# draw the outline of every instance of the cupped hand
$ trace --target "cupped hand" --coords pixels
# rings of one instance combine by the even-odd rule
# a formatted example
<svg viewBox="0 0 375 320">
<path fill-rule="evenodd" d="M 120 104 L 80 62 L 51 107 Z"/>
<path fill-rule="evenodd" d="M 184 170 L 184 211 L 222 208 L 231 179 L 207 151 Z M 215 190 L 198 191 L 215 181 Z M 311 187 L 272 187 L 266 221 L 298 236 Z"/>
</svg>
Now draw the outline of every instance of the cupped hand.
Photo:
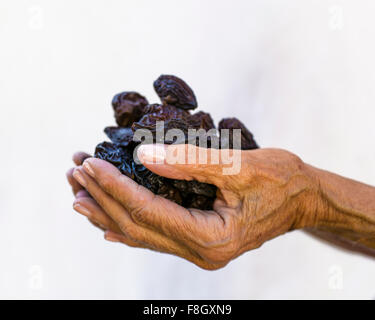
<svg viewBox="0 0 375 320">
<path fill-rule="evenodd" d="M 222 174 L 230 164 L 221 161 L 213 163 L 212 159 L 222 159 L 222 150 L 195 148 L 197 158 L 206 152 L 207 164 L 200 164 L 196 161 L 192 164 L 172 163 L 168 160 L 173 148 L 161 145 L 143 145 L 138 150 L 138 157 L 146 167 L 157 174 L 173 179 L 196 180 L 218 186 L 217 198 L 211 211 L 184 208 L 171 201 L 154 194 L 129 178 L 108 162 L 94 158 L 85 159 L 82 166 L 77 166 L 69 177 L 70 181 L 74 176 L 73 189 L 80 190 L 76 182 L 90 194 L 92 199 L 85 193 L 85 197 L 77 197 L 74 203 L 74 208 L 85 215 L 93 222 L 105 231 L 105 238 L 110 241 L 119 242 L 135 247 L 140 247 L 173 254 L 186 259 L 205 269 L 218 269 L 246 251 L 259 247 L 266 241 L 291 230 L 315 224 L 313 214 L 317 204 L 317 187 L 313 177 L 309 176 L 303 162 L 292 153 L 277 149 L 261 149 L 241 152 L 241 167 L 237 174 Z M 174 152 L 185 152 L 187 158 L 192 146 L 181 145 L 173 147 Z"/>
</svg>

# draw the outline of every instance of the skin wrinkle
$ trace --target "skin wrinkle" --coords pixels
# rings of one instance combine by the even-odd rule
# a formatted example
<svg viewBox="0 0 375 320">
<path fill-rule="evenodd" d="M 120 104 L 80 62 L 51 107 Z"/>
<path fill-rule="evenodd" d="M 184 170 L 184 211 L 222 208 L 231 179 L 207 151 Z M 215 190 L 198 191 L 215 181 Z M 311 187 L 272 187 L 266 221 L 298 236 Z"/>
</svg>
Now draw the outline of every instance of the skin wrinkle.
<svg viewBox="0 0 375 320">
<path fill-rule="evenodd" d="M 333 208 L 345 215 L 353 217 L 353 218 L 358 219 L 366 223 L 367 224 L 373 224 L 375 223 L 375 219 L 372 219 L 368 217 L 364 216 L 360 212 L 356 212 L 355 210 L 343 207 L 344 206 L 340 206 L 333 202 L 330 198 L 323 194 L 323 199 L 327 201 Z"/>
<path fill-rule="evenodd" d="M 185 239 L 188 241 L 196 247 L 196 248 L 201 249 L 206 249 L 210 248 L 213 249 L 223 247 L 227 244 L 231 242 L 232 240 L 230 236 L 226 237 L 228 238 L 223 239 L 219 237 L 218 240 L 214 241 L 201 241 L 194 238 L 192 239 Z M 191 212 L 191 209 L 188 209 L 188 210 L 194 217 L 194 213 Z"/>
<path fill-rule="evenodd" d="M 323 205 L 323 210 L 316 222 L 315 226 L 320 229 L 329 228 L 329 232 L 326 238 L 331 237 L 334 242 L 337 235 L 347 241 L 353 241 L 351 234 L 354 232 L 357 234 L 357 239 L 368 233 L 375 235 L 375 209 L 374 202 L 375 198 L 374 191 L 374 187 L 321 170 L 315 168 L 306 164 L 306 169 L 310 171 L 310 175 L 316 180 L 319 187 L 320 198 Z M 375 240 L 366 245 L 370 248 L 375 248 Z M 347 231 L 342 230 L 347 228 Z"/>
<path fill-rule="evenodd" d="M 144 207 L 136 207 L 129 211 L 129 216 L 133 223 L 140 224 L 143 226 L 147 226 L 148 225 L 145 215 L 147 215 L 146 208 Z M 144 214 L 141 213 L 146 213 Z"/>
<path fill-rule="evenodd" d="M 267 240 L 268 240 L 272 239 L 278 235 L 283 234 L 290 231 L 288 227 L 290 224 L 289 222 L 292 218 L 290 216 L 286 216 L 284 219 L 280 219 L 275 225 L 276 220 L 275 222 L 271 221 L 271 227 L 269 227 L 267 234 Z"/>
<path fill-rule="evenodd" d="M 348 226 L 348 220 L 353 219 L 358 220 L 359 224 L 366 226 L 370 229 L 370 233 L 375 231 L 371 231 L 374 228 L 372 223 L 366 223 L 369 221 L 366 219 L 361 219 L 363 218 L 356 215 L 351 215 L 346 212 L 339 216 L 339 219 L 335 218 L 336 216 L 335 212 L 332 213 L 332 211 L 337 211 L 336 206 L 329 207 L 330 201 L 325 195 L 322 195 L 322 198 L 327 204 L 330 209 L 329 211 L 331 213 L 323 219 L 319 219 L 319 224 L 315 224 L 320 228 L 327 228 L 332 234 L 332 235 L 336 234 L 342 237 L 349 239 L 351 241 L 358 242 L 351 235 L 351 233 L 356 232 L 352 229 L 358 229 L 355 223 L 350 223 L 350 229 Z M 369 246 L 375 249 L 375 239 Z M 361 226 L 362 232 L 365 232 Z"/>
<path fill-rule="evenodd" d="M 203 249 L 215 249 L 224 248 L 230 243 L 234 240 L 233 239 L 231 235 L 229 235 L 225 238 L 218 237 L 218 239 L 216 240 L 210 241 L 212 242 L 200 243 L 196 242 L 196 245 L 200 246 Z"/>
<path fill-rule="evenodd" d="M 208 240 L 207 236 L 208 235 L 204 233 L 199 236 L 201 237 L 195 237 L 187 240 L 197 248 L 199 249 L 216 248 L 216 245 L 222 246 L 220 244 L 221 240 L 222 241 L 221 237 L 220 237 L 215 240 Z M 214 233 L 213 230 L 211 233 L 215 234 Z M 213 246 L 210 245 L 213 244 Z"/>
<path fill-rule="evenodd" d="M 148 241 L 148 237 L 144 237 L 145 240 L 141 240 L 136 238 L 132 238 L 131 236 L 127 235 L 132 241 L 142 244 L 145 248 L 147 248 L 151 250 L 157 251 L 165 253 L 172 253 L 178 256 L 182 254 L 184 250 L 182 250 L 182 249 L 187 247 L 184 246 L 176 246 L 173 241 L 160 235 L 159 233 L 153 232 L 153 234 L 156 234 L 157 238 L 164 244 L 162 247 L 153 245 Z M 190 250 L 189 249 L 186 255 L 186 251 L 184 255 L 186 259 L 188 256 L 189 258 L 189 253 L 191 254 Z"/>
<path fill-rule="evenodd" d="M 217 212 L 213 211 L 213 214 L 217 214 L 222 221 L 222 228 L 225 229 L 226 227 L 226 220 L 224 216 L 219 212 Z"/>
<path fill-rule="evenodd" d="M 301 221 L 305 221 L 305 214 L 303 206 L 302 207 L 301 202 L 298 202 L 296 201 L 294 213 L 294 220 L 290 227 L 290 230 L 294 230 L 299 228 L 299 226 L 303 226 L 305 224 Z M 297 199 L 298 196 L 294 197 Z"/>
<path fill-rule="evenodd" d="M 162 234 L 168 234 L 167 230 L 164 230 L 162 231 L 155 226 L 151 223 L 151 224 L 145 220 L 143 221 L 138 221 L 138 218 L 137 221 L 133 221 L 138 224 L 142 224 L 140 225 L 152 231 L 155 236 L 164 238 L 165 236 Z M 173 240 L 182 244 L 183 242 L 176 241 L 178 240 L 174 235 L 170 234 L 169 235 L 169 236 L 173 236 Z M 158 196 L 154 195 L 153 199 L 154 199 Z M 137 214 L 139 215 L 137 216 L 143 216 L 141 215 Z M 147 215 L 147 211 L 145 214 Z M 130 216 L 132 216 L 131 214 Z"/>
<path fill-rule="evenodd" d="M 297 217 L 297 213 L 299 212 L 298 208 L 296 208 L 293 210 L 295 214 L 295 218 L 292 225 L 291 224 L 290 230 L 294 230 L 295 229 L 299 226 L 301 226 L 303 225 L 302 221 L 304 221 L 304 214 L 299 214 Z M 289 195 L 289 201 L 294 200 L 304 193 L 310 189 L 307 187 L 306 187 L 295 193 L 291 195 Z"/>
</svg>

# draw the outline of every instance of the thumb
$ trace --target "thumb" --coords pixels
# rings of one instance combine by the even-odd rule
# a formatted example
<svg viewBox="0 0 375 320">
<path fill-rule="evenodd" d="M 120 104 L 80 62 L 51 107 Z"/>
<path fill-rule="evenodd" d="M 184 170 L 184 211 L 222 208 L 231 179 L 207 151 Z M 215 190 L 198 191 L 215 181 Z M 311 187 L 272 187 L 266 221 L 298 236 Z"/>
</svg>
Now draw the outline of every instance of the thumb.
<svg viewBox="0 0 375 320">
<path fill-rule="evenodd" d="M 241 169 L 241 150 L 222 150 L 210 148 L 203 148 L 188 144 L 165 145 L 161 144 L 150 144 L 148 145 L 140 145 L 137 151 L 137 155 L 139 159 L 145 167 L 157 174 L 171 179 L 190 180 L 196 180 L 202 182 L 214 184 L 220 187 L 227 181 L 228 176 L 232 176 L 240 173 Z"/>
</svg>

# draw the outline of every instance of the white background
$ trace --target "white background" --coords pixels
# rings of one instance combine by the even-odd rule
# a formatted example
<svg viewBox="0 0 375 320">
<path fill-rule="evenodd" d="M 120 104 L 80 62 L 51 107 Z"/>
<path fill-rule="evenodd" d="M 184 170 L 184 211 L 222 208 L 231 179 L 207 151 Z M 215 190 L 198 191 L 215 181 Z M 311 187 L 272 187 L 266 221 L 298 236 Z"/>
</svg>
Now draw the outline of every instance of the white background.
<svg viewBox="0 0 375 320">
<path fill-rule="evenodd" d="M 270 241 L 257 250 L 247 253 L 217 272 L 204 271 L 177 257 L 105 242 L 102 234 L 72 209 L 73 197 L 65 179 L 65 172 L 71 165 L 71 155 L 75 150 L 93 151 L 96 144 L 104 140 L 103 127 L 114 124 L 110 102 L 114 94 L 124 90 L 138 90 L 152 102 L 158 102 L 151 83 L 162 73 L 178 75 L 194 88 L 201 109 L 211 112 L 217 122 L 223 117 L 236 116 L 248 126 L 261 146 L 285 148 L 296 153 L 306 162 L 370 184 L 375 185 L 374 148 L 375 90 L 374 1 L 285 0 L 281 1 L 107 1 L 22 1 L 0 0 L 0 134 L 1 138 L 0 179 L 0 298 L 232 298 L 283 298 L 375 298 L 375 267 L 374 260 L 342 252 L 319 242 L 300 232 L 294 232 Z"/>
</svg>

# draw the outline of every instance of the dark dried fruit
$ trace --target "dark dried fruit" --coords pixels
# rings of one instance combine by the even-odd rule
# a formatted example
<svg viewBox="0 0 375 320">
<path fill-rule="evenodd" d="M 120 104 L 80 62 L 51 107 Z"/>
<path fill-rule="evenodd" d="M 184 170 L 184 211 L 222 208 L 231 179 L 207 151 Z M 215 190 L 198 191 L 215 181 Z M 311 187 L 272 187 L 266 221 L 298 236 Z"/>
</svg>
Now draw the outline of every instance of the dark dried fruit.
<svg viewBox="0 0 375 320">
<path fill-rule="evenodd" d="M 188 208 L 197 208 L 205 210 L 212 209 L 217 190 L 216 186 L 196 181 L 175 180 L 156 175 L 141 164 L 135 162 L 133 156 L 134 149 L 140 142 L 133 139 L 136 129 L 148 129 L 153 135 L 152 142 L 175 143 L 188 143 L 198 145 L 199 138 L 188 140 L 189 129 L 202 129 L 206 131 L 216 128 L 210 114 L 201 111 L 191 115 L 188 110 L 196 107 L 197 103 L 193 92 L 187 84 L 177 77 L 171 76 L 160 76 L 153 84 L 164 105 L 156 104 L 149 105 L 146 99 L 136 92 L 125 92 L 115 96 L 112 103 L 115 113 L 116 121 L 120 127 L 105 127 L 105 132 L 112 142 L 103 142 L 96 147 L 95 157 L 108 161 L 118 168 L 121 172 L 153 192 Z M 217 135 L 208 138 L 207 147 L 233 148 L 233 129 L 241 129 L 241 149 L 245 150 L 258 148 L 253 136 L 240 121 L 235 118 L 222 119 L 219 125 L 219 129 L 229 129 L 229 138 L 220 144 L 212 144 L 214 138 L 219 139 Z M 157 122 L 163 121 L 163 141 L 156 141 Z M 167 131 L 171 129 L 179 129 L 181 134 L 179 141 L 174 135 L 168 136 Z"/>
<path fill-rule="evenodd" d="M 253 137 L 252 133 L 246 128 L 242 122 L 235 118 L 225 118 L 220 121 L 218 126 L 220 133 L 222 129 L 229 129 L 229 139 L 222 142 L 221 148 L 227 148 L 232 149 L 234 148 L 233 141 L 233 129 L 241 129 L 241 147 L 240 149 L 244 150 L 248 150 L 255 149 L 259 148 Z"/>
<path fill-rule="evenodd" d="M 201 128 L 207 131 L 215 128 L 214 122 L 209 113 L 206 113 L 202 111 L 200 111 L 190 116 L 189 121 L 195 126 L 193 127 L 198 129 Z"/>
<path fill-rule="evenodd" d="M 187 207 L 194 208 L 198 208 L 204 210 L 210 210 L 212 209 L 215 198 L 216 197 L 207 197 L 193 194 L 188 200 L 186 205 L 184 206 Z"/>
<path fill-rule="evenodd" d="M 134 121 L 138 121 L 144 113 L 143 109 L 148 103 L 147 99 L 138 93 L 136 92 L 123 92 L 114 96 L 112 102 L 112 106 L 114 110 L 115 114 L 115 118 L 118 125 L 124 127 L 131 125 Z"/>
<path fill-rule="evenodd" d="M 156 121 L 165 121 L 171 119 L 182 119 L 189 116 L 188 112 L 171 105 L 165 105 L 153 104 L 147 106 L 144 110 L 144 114 L 139 121 L 132 123 L 132 129 L 134 130 L 143 128 L 152 130 L 151 129 L 156 126 Z"/>
<path fill-rule="evenodd" d="M 129 144 L 133 142 L 133 130 L 129 127 L 105 127 L 104 131 L 108 137 L 112 142 L 117 144 L 123 147 L 127 147 Z"/>
<path fill-rule="evenodd" d="M 212 198 L 216 196 L 216 187 L 212 185 L 196 181 L 174 180 L 173 179 L 173 184 L 176 188 L 182 192 L 200 195 Z"/>
<path fill-rule="evenodd" d="M 119 169 L 122 173 L 133 179 L 134 179 L 134 175 L 132 169 L 132 164 L 133 160 L 132 153 L 127 149 L 120 146 L 120 145 L 107 142 L 102 142 L 96 146 L 94 155 L 95 157 L 109 162 Z"/>
<path fill-rule="evenodd" d="M 196 98 L 191 88 L 181 79 L 175 76 L 171 75 L 161 75 L 154 83 L 154 88 L 164 105 L 165 104 L 169 104 L 185 110 L 194 109 L 198 106 Z"/>
</svg>

